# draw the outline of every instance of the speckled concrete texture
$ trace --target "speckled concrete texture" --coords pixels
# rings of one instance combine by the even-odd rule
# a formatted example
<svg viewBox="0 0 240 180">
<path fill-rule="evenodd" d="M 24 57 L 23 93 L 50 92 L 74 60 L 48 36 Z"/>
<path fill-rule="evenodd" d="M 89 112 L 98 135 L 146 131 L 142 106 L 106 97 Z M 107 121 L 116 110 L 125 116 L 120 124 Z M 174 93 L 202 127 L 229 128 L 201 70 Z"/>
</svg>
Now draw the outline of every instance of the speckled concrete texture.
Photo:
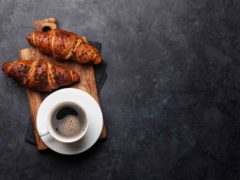
<svg viewBox="0 0 240 180">
<path fill-rule="evenodd" d="M 240 176 L 240 142 L 240 1 L 234 0 L 123 0 L 116 1 L 106 0 L 55 0 L 51 1 L 43 0 L 16 0 L 0 0 L 0 62 L 18 59 L 18 50 L 29 46 L 24 37 L 32 31 L 32 21 L 39 19 L 54 16 L 59 19 L 59 27 L 86 36 L 92 40 L 99 41 L 103 43 L 102 53 L 108 65 L 107 71 L 108 78 L 101 92 L 101 102 L 109 135 L 108 139 L 98 143 L 87 152 L 77 156 L 63 156 L 50 151 L 39 153 L 34 146 L 24 142 L 24 138 L 29 117 L 29 113 L 25 90 L 13 80 L 0 73 L 0 179 L 102 179 L 106 180 L 129 179 L 147 179 L 216 180 L 224 179 L 231 180 L 238 180 Z"/>
</svg>

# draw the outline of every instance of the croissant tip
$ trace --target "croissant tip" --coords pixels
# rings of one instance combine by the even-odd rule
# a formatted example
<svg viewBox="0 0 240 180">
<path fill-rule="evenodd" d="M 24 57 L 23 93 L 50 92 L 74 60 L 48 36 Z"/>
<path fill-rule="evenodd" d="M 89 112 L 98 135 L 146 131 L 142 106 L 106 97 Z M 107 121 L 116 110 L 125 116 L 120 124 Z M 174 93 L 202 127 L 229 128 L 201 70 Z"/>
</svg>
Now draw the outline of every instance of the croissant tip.
<svg viewBox="0 0 240 180">
<path fill-rule="evenodd" d="M 33 37 L 33 33 L 29 34 L 26 36 L 27 41 L 32 45 L 35 45 Z"/>
<path fill-rule="evenodd" d="M 79 73 L 73 72 L 73 81 L 75 82 L 79 82 L 80 80 L 80 78 L 78 74 Z"/>
<path fill-rule="evenodd" d="M 2 71 L 6 72 L 9 65 L 9 62 L 4 62 L 2 65 Z"/>
<path fill-rule="evenodd" d="M 30 43 L 31 38 L 31 34 L 28 34 L 26 37 L 26 38 Z"/>
<path fill-rule="evenodd" d="M 93 63 L 96 64 L 100 64 L 102 62 L 102 58 L 99 54 L 94 60 Z"/>
</svg>

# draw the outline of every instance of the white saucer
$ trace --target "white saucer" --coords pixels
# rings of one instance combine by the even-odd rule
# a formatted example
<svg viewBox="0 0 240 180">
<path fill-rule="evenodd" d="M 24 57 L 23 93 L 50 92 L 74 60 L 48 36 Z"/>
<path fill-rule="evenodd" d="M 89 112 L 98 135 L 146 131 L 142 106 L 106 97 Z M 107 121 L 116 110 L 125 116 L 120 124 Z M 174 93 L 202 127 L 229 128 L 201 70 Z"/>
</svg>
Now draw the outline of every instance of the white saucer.
<svg viewBox="0 0 240 180">
<path fill-rule="evenodd" d="M 47 131 L 47 115 L 51 111 L 51 107 L 61 102 L 69 100 L 81 105 L 88 117 L 89 123 L 88 129 L 86 133 L 83 138 L 76 142 L 72 143 L 64 143 L 60 142 L 55 139 L 49 134 L 41 136 L 42 141 L 51 149 L 56 152 L 63 154 L 70 155 L 77 154 L 85 151 L 92 147 L 98 139 L 101 133 L 103 126 L 103 119 L 102 112 L 99 105 L 92 96 L 85 92 L 81 90 L 72 88 L 67 88 L 56 91 L 48 96 L 42 103 L 39 108 L 37 116 L 37 129 L 40 134 Z"/>
</svg>

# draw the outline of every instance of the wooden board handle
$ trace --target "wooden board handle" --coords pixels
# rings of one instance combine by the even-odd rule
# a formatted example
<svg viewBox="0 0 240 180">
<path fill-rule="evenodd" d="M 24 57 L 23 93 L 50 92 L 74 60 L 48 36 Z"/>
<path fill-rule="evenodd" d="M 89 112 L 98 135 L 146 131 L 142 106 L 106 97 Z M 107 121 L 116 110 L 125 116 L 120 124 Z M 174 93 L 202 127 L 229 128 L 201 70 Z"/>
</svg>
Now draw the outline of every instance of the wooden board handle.
<svg viewBox="0 0 240 180">
<path fill-rule="evenodd" d="M 33 23 L 33 27 L 35 30 L 36 31 L 43 31 L 45 32 L 52 29 L 56 29 L 57 27 L 57 22 L 56 18 L 52 17 L 53 18 L 49 18 L 36 21 Z"/>
</svg>

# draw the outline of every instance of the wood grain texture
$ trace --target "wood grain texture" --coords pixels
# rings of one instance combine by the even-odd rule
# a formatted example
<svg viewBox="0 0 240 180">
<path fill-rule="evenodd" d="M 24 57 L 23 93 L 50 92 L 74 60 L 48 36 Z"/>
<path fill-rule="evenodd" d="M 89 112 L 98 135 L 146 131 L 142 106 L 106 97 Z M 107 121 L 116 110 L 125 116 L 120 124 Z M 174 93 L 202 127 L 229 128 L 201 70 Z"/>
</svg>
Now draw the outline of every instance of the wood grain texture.
<svg viewBox="0 0 240 180">
<path fill-rule="evenodd" d="M 31 60 L 45 59 L 49 61 L 50 63 L 57 64 L 64 66 L 78 73 L 79 73 L 80 79 L 80 83 L 78 83 L 71 87 L 73 87 L 87 92 L 91 95 L 91 97 L 92 95 L 99 104 L 99 98 L 96 85 L 96 81 L 95 78 L 93 65 L 87 64 L 89 65 L 80 65 L 73 62 L 64 63 L 60 63 L 54 60 L 52 57 L 42 54 L 38 49 L 31 47 L 32 48 L 28 48 L 20 50 L 19 53 L 20 59 Z M 41 102 L 49 95 L 45 93 L 41 93 L 27 89 L 26 92 L 28 100 L 30 112 L 31 112 L 32 119 L 34 131 L 35 136 L 38 150 L 43 150 L 47 149 L 47 147 L 42 141 L 38 134 L 36 127 L 36 118 L 38 109 L 41 104 Z M 45 25 L 46 25 L 52 28 L 57 28 L 56 22 L 56 18 L 49 18 L 47 19 L 41 20 L 34 22 L 34 29 L 40 31 L 42 30 Z M 104 125 L 100 138 L 106 138 L 107 134 L 105 125 Z"/>
</svg>

